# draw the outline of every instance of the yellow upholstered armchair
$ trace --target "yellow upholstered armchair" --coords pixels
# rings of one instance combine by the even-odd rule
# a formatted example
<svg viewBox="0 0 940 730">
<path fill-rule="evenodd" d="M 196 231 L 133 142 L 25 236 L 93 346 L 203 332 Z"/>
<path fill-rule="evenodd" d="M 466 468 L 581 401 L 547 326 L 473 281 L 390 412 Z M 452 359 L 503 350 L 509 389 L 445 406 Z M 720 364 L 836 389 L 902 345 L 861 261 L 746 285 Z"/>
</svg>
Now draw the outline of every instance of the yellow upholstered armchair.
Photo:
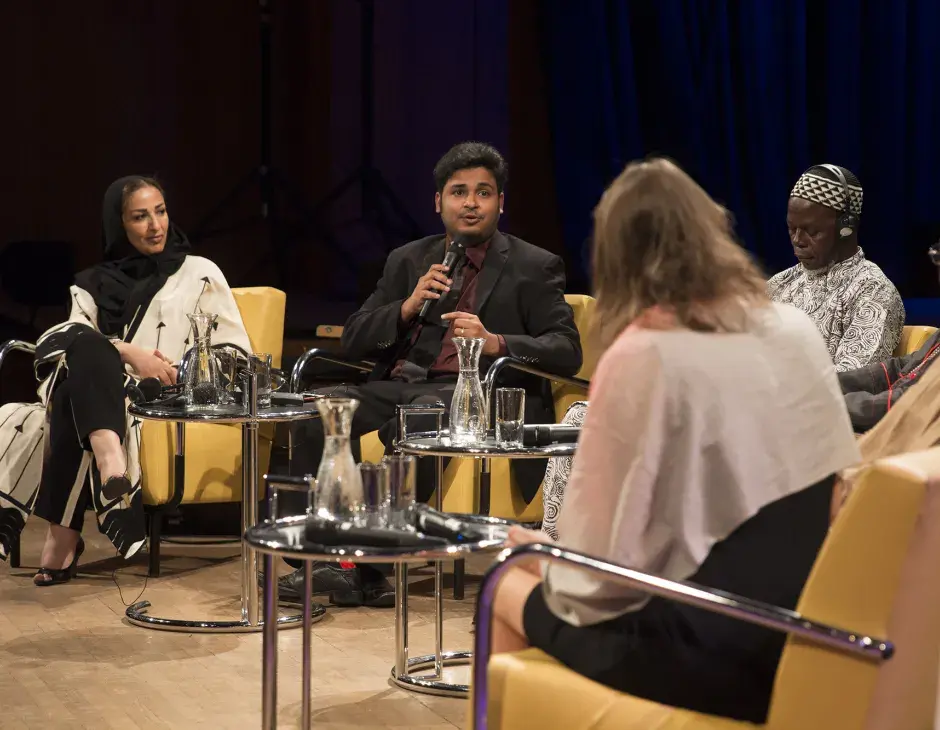
<svg viewBox="0 0 940 730">
<path fill-rule="evenodd" d="M 482 584 L 476 635 L 473 713 L 474 730 L 518 730 L 543 727 L 570 730 L 740 730 L 757 727 L 780 730 L 925 730 L 934 726 L 940 642 L 940 583 L 935 576 L 940 553 L 940 447 L 884 460 L 866 469 L 835 522 L 817 558 L 794 615 L 769 606 L 755 612 L 754 605 L 684 583 L 658 580 L 642 573 L 548 546 L 527 546 L 502 553 Z M 495 586 L 506 565 L 529 552 L 579 566 L 660 596 L 689 603 L 789 633 L 777 673 L 768 718 L 763 727 L 669 707 L 615 691 L 574 673 L 540 651 L 532 649 L 489 657 L 490 616 Z"/>
<path fill-rule="evenodd" d="M 242 497 L 241 456 L 241 426 L 193 423 L 183 426 L 165 422 L 147 421 L 142 425 L 140 459 L 142 475 L 142 497 L 149 520 L 149 575 L 159 576 L 160 540 L 163 516 L 182 504 L 198 504 L 239 502 Z M 284 292 L 271 287 L 251 287 L 232 290 L 254 352 L 271 353 L 274 367 L 280 367 L 282 357 L 286 296 Z M 264 423 L 259 430 L 259 468 L 264 472 L 269 464 L 274 434 L 273 425 Z M 176 459 L 176 428 L 184 429 L 185 459 Z"/>
<path fill-rule="evenodd" d="M 462 492 L 453 486 L 444 494 L 449 503 L 448 512 L 479 513 L 524 522 L 540 522 L 543 518 L 543 500 L 541 489 L 530 503 L 526 503 L 512 473 L 508 459 L 489 460 L 481 458 L 478 462 L 479 472 L 471 489 L 465 488 Z M 508 370 L 516 369 L 551 381 L 555 418 L 559 421 L 574 402 L 585 399 L 599 355 L 590 336 L 595 300 L 588 295 L 567 295 L 566 300 L 572 308 L 576 325 L 581 338 L 583 360 L 581 368 L 574 378 L 564 378 L 529 366 L 512 358 L 501 358 L 491 366 L 485 378 L 484 389 L 492 412 L 492 394 L 499 385 L 502 374 Z"/>
<path fill-rule="evenodd" d="M 935 333 L 937 328 L 929 326 L 904 326 L 902 332 L 902 337 L 893 355 L 898 357 L 914 353 L 921 348 L 930 337 Z"/>
</svg>

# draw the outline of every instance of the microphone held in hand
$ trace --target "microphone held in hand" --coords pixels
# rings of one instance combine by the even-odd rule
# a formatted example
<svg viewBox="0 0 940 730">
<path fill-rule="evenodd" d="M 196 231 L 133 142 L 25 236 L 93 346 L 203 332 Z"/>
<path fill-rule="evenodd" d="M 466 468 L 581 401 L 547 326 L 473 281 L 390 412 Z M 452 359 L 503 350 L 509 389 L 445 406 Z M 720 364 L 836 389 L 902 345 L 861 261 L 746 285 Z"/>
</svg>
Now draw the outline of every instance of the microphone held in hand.
<svg viewBox="0 0 940 730">
<path fill-rule="evenodd" d="M 452 278 L 456 264 L 460 262 L 466 253 L 466 246 L 464 241 L 459 237 L 455 237 L 446 252 L 443 262 L 443 266 L 447 267 L 447 275 Z M 426 299 L 419 310 L 418 320 L 421 324 L 425 322 L 431 308 L 436 300 L 430 299 Z"/>
<path fill-rule="evenodd" d="M 552 424 L 548 425 L 537 424 L 523 426 L 523 447 L 541 447 L 556 444 L 568 444 L 577 442 L 581 431 L 580 427 L 561 424 Z"/>
</svg>

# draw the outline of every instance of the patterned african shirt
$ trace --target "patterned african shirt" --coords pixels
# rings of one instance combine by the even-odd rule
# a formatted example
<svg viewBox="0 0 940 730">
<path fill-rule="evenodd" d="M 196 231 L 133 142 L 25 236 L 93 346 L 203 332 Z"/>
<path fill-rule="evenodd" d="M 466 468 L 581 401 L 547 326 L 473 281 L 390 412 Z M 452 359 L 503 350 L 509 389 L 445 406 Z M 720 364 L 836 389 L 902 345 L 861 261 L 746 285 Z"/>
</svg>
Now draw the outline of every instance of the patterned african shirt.
<svg viewBox="0 0 940 730">
<path fill-rule="evenodd" d="M 798 264 L 775 275 L 768 283 L 768 294 L 773 301 L 793 305 L 807 314 L 814 322 L 825 340 L 837 371 L 842 372 L 885 360 L 891 357 L 900 340 L 905 318 L 904 306 L 898 291 L 877 265 L 866 260 L 861 248 L 852 257 L 819 270 L 809 270 Z"/>
</svg>

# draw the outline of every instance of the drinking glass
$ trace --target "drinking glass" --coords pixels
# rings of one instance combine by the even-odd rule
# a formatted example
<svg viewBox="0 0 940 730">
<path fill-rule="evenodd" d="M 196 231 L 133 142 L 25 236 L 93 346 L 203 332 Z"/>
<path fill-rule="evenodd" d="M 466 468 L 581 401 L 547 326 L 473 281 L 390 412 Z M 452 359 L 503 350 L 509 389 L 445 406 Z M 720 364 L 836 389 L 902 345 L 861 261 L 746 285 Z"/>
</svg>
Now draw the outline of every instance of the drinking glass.
<svg viewBox="0 0 940 730">
<path fill-rule="evenodd" d="M 272 379 L 271 375 L 272 363 L 272 355 L 267 353 L 252 353 L 249 357 L 249 369 L 252 373 L 257 375 L 257 396 L 259 408 L 269 408 L 271 405 Z"/>
<path fill-rule="evenodd" d="M 414 530 L 413 512 L 416 496 L 416 457 L 411 455 L 393 454 L 383 457 L 383 463 L 387 466 L 388 482 L 388 526 L 392 528 Z"/>
<path fill-rule="evenodd" d="M 525 400 L 525 390 L 520 388 L 498 388 L 496 392 L 496 417 L 495 432 L 497 444 L 505 448 L 521 448 L 523 444 L 523 435 Z"/>
<path fill-rule="evenodd" d="M 235 402 L 235 395 L 237 363 L 237 355 L 235 351 L 227 349 L 218 349 L 215 354 L 218 365 L 221 380 L 220 387 L 223 389 L 225 402 L 230 404 Z"/>
<path fill-rule="evenodd" d="M 267 512 L 267 519 L 275 520 L 288 517 L 313 514 L 316 502 L 317 482 L 311 474 L 303 477 L 291 476 L 265 475 L 266 491 L 268 499 Z"/>
<path fill-rule="evenodd" d="M 358 467 L 363 487 L 363 501 L 358 514 L 354 521 L 356 525 L 366 527 L 385 527 L 388 523 L 388 509 L 389 475 L 387 465 L 383 463 L 376 464 L 363 461 Z"/>
<path fill-rule="evenodd" d="M 267 500 L 265 519 L 274 520 L 291 517 L 310 516 L 313 512 L 316 500 L 317 482 L 310 474 L 303 477 L 294 476 L 264 475 Z M 244 579 L 249 581 L 248 586 L 257 586 L 255 577 L 252 573 L 250 560 L 243 563 Z M 304 531 L 291 532 L 289 538 L 291 545 L 299 549 L 303 543 Z"/>
</svg>

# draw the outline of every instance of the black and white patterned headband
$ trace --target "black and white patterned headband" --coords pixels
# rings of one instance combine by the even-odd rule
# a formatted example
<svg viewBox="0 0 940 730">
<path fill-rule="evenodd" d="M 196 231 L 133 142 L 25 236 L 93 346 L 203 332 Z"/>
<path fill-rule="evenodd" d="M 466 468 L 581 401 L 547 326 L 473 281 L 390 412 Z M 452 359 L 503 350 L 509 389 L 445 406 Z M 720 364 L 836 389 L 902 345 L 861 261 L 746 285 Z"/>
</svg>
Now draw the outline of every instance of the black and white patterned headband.
<svg viewBox="0 0 940 730">
<path fill-rule="evenodd" d="M 791 197 L 801 198 L 840 212 L 845 210 L 845 191 L 841 182 L 829 179 L 811 171 L 806 171 L 797 181 L 791 193 Z M 850 210 L 853 214 L 859 217 L 861 216 L 863 200 L 863 187 L 848 182 Z"/>
</svg>

